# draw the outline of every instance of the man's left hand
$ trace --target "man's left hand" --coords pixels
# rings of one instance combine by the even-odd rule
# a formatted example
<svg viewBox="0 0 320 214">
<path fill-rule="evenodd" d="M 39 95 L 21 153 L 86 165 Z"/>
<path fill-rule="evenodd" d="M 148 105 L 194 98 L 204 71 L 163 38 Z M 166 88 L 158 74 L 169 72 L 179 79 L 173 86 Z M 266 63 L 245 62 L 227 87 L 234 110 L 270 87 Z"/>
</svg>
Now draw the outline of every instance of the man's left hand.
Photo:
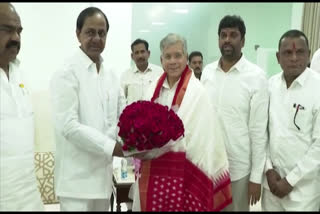
<svg viewBox="0 0 320 214">
<path fill-rule="evenodd" d="M 249 206 L 251 203 L 251 206 L 255 204 L 260 200 L 261 194 L 261 184 L 254 183 L 249 181 L 248 190 L 248 200 Z"/>
<path fill-rule="evenodd" d="M 285 177 L 280 180 L 276 182 L 276 189 L 274 193 L 274 194 L 280 198 L 282 198 L 289 194 L 293 189 L 293 188 L 288 182 Z"/>
</svg>

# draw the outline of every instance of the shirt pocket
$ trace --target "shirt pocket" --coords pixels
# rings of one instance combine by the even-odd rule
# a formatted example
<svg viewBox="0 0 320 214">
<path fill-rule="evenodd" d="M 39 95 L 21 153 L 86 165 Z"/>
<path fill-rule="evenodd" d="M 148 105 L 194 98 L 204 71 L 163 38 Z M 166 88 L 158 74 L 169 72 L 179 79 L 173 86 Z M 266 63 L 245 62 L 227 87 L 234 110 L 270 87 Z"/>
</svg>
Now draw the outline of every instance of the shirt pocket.
<svg viewBox="0 0 320 214">
<path fill-rule="evenodd" d="M 303 132 L 308 132 L 312 126 L 312 110 L 310 106 L 300 106 L 298 110 L 297 109 L 298 107 L 292 109 L 291 119 L 292 121 L 292 126 L 293 128 Z"/>
<path fill-rule="evenodd" d="M 143 83 L 141 79 L 141 81 L 137 80 L 133 81 L 132 81 L 128 84 L 127 91 L 127 97 L 128 103 L 131 103 L 136 101 L 142 99 L 143 95 Z"/>
</svg>

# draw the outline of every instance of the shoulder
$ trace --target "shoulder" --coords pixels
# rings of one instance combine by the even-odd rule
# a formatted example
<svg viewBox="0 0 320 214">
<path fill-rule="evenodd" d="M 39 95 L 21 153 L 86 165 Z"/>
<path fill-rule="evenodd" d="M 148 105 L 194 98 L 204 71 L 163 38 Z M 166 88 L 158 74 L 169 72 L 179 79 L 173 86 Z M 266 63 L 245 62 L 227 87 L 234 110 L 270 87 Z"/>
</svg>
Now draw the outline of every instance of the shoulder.
<svg viewBox="0 0 320 214">
<path fill-rule="evenodd" d="M 316 85 L 320 88 L 320 74 L 313 70 L 313 69 L 308 68 L 303 72 L 308 72 L 309 78 L 307 79 Z"/>
<path fill-rule="evenodd" d="M 163 72 L 163 68 L 162 67 L 155 64 L 150 63 L 150 66 L 152 70 L 156 72 L 161 73 Z"/>
<path fill-rule="evenodd" d="M 217 67 L 218 67 L 218 62 L 220 61 L 214 61 L 214 62 L 207 64 L 204 68 L 202 72 L 201 78 L 201 82 L 206 81 L 204 80 L 210 79 L 214 72 Z"/>
<path fill-rule="evenodd" d="M 281 73 L 278 73 L 272 76 L 268 79 L 269 88 L 272 88 L 275 84 L 280 83 L 282 74 L 283 74 L 283 72 L 279 72 Z"/>
<path fill-rule="evenodd" d="M 193 92 L 191 93 L 196 93 L 197 95 L 201 95 L 207 93 L 205 88 L 201 82 L 193 75 L 192 75 L 189 81 L 188 89 L 186 90 L 190 89 L 189 90 Z"/>
<path fill-rule="evenodd" d="M 72 82 L 76 82 L 77 76 L 77 70 L 79 73 L 79 68 L 81 68 L 81 66 L 76 62 L 80 60 L 73 54 L 73 55 L 67 57 L 60 65 L 57 71 L 54 72 L 51 79 L 51 83 L 54 84 L 60 82 L 67 82 L 65 81 Z"/>
<path fill-rule="evenodd" d="M 216 60 L 218 61 L 215 61 L 206 65 L 203 70 L 203 71 L 207 71 L 214 70 L 216 67 L 217 69 L 218 63 L 220 61 Z"/>
<path fill-rule="evenodd" d="M 247 68 L 245 69 L 251 73 L 249 74 L 255 75 L 253 76 L 258 76 L 266 78 L 266 72 L 260 67 L 256 64 L 250 61 L 245 58 L 243 62 L 244 62 L 244 67 Z"/>
</svg>

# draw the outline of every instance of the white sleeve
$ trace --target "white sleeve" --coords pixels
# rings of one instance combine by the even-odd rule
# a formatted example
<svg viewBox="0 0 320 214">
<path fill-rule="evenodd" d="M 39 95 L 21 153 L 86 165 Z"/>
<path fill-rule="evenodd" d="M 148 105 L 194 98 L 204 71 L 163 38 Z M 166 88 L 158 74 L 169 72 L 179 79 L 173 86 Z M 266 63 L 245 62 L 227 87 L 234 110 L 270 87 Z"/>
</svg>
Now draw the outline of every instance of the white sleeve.
<svg viewBox="0 0 320 214">
<path fill-rule="evenodd" d="M 53 112 L 56 131 L 70 142 L 77 145 L 80 148 L 89 152 L 95 153 L 101 155 L 107 155 L 108 160 L 112 161 L 112 155 L 114 148 L 115 144 L 115 140 L 103 134 L 98 130 L 80 123 L 78 114 L 79 108 L 79 99 L 78 94 L 79 88 L 79 84 L 77 79 L 71 71 L 67 72 L 60 72 L 55 74 L 51 82 L 51 95 L 53 107 Z"/>
<path fill-rule="evenodd" d="M 266 149 L 268 137 L 267 129 L 268 119 L 269 94 L 268 91 L 268 80 L 264 77 L 259 80 L 259 87 L 254 93 L 251 99 L 250 104 L 249 129 L 249 134 L 251 142 L 251 148 L 252 150 L 251 155 L 252 165 L 250 177 L 250 181 L 252 182 L 261 184 L 265 165 L 266 163 Z"/>
</svg>

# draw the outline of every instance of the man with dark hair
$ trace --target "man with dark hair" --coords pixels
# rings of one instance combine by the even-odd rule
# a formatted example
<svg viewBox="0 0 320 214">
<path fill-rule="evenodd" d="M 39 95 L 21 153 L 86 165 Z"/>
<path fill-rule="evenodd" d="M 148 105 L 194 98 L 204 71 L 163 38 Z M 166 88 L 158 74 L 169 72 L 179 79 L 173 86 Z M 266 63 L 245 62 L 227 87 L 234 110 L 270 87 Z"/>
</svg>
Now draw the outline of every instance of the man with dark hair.
<svg viewBox="0 0 320 214">
<path fill-rule="evenodd" d="M 195 76 L 200 80 L 202 72 L 203 60 L 203 56 L 201 52 L 197 51 L 193 51 L 189 56 L 188 61 L 188 63 L 190 67 L 193 71 Z"/>
<path fill-rule="evenodd" d="M 267 160 L 265 168 L 265 178 L 262 202 L 262 209 L 266 211 L 319 211 L 320 183 L 319 179 L 320 151 L 320 93 L 320 75 L 307 67 L 309 62 L 310 52 L 308 44 L 308 40 L 304 33 L 298 30 L 289 30 L 279 39 L 279 49 L 276 55 L 283 72 L 277 74 L 270 78 L 269 83 L 270 100 L 269 115 L 269 139 Z M 313 94 L 312 99 L 309 94 Z"/>
<path fill-rule="evenodd" d="M 54 116 L 56 139 L 55 186 L 56 194 L 59 198 L 61 211 L 108 211 L 109 203 L 112 192 L 112 181 L 113 169 L 112 162 L 113 156 L 123 156 L 120 144 L 116 142 L 117 137 L 116 128 L 118 118 L 125 104 L 125 100 L 115 71 L 106 68 L 101 55 L 104 49 L 109 26 L 108 21 L 104 13 L 97 8 L 91 7 L 82 11 L 78 17 L 76 35 L 81 45 L 77 51 L 53 77 L 51 83 L 51 90 Z"/>
<path fill-rule="evenodd" d="M 20 17 L 11 3 L 0 3 L 0 211 L 44 211 L 44 209 L 36 179 L 34 160 L 34 121 L 30 95 L 23 79 L 23 73 L 19 68 L 19 60 L 16 58 L 20 49 L 22 27 Z"/>
<path fill-rule="evenodd" d="M 264 71 L 254 64 L 247 60 L 242 52 L 245 41 L 246 26 L 240 16 L 227 16 L 223 18 L 220 22 L 218 30 L 219 40 L 219 47 L 222 55 L 220 59 L 206 66 L 204 69 L 201 80 L 211 95 L 214 107 L 217 109 L 225 133 L 225 137 L 224 141 L 226 146 L 230 168 L 230 172 L 232 184 L 232 195 L 233 199 L 232 204 L 225 209 L 227 211 L 248 211 L 250 206 L 256 203 L 260 200 L 261 192 L 261 186 L 266 156 L 265 147 L 267 142 L 268 100 L 267 79 Z"/>
<path fill-rule="evenodd" d="M 131 57 L 135 64 L 134 66 L 122 74 L 121 81 L 121 85 L 124 91 L 125 96 L 127 100 L 127 104 L 131 104 L 131 103 L 142 99 L 147 88 L 153 80 L 157 80 L 159 76 L 163 73 L 163 69 L 161 67 L 148 62 L 150 55 L 149 45 L 147 41 L 140 39 L 136 39 L 131 45 L 131 51 L 132 49 Z"/>
</svg>

